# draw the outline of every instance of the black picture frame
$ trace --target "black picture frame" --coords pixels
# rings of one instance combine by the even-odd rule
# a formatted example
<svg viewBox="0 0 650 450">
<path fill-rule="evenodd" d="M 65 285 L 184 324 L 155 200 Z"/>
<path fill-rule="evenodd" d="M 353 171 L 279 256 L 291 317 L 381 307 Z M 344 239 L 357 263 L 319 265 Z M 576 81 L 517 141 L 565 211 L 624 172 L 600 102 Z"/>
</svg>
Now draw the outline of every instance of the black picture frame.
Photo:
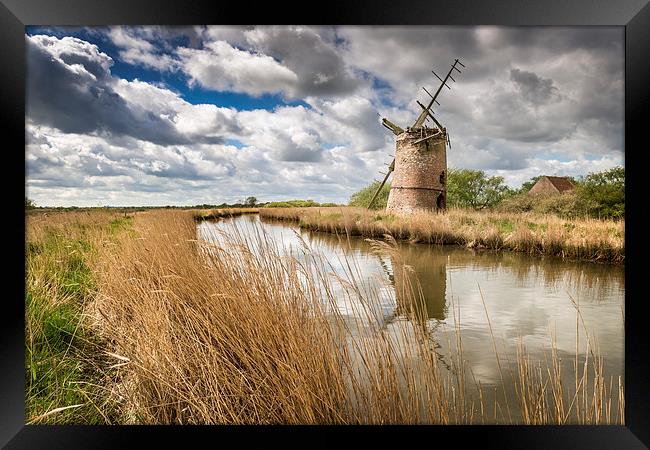
<svg viewBox="0 0 650 450">
<path fill-rule="evenodd" d="M 525 449 L 569 448 L 574 449 L 635 449 L 650 447 L 650 367 L 649 340 L 644 334 L 645 304 L 642 268 L 642 243 L 643 160 L 645 123 L 650 103 L 650 62 L 650 7 L 647 0 L 606 1 L 602 0 L 510 0 L 429 2 L 425 1 L 396 2 L 388 0 L 283 4 L 279 2 L 264 3 L 204 1 L 182 2 L 143 0 L 92 1 L 88 0 L 1 0 L 0 9 L 0 117 L 2 121 L 5 176 L 5 211 L 13 218 L 13 233 L 24 233 L 25 216 L 20 195 L 20 178 L 25 175 L 24 155 L 17 150 L 25 138 L 25 25 L 118 25 L 246 24 L 449 25 L 559 26 L 625 26 L 625 128 L 626 192 L 633 206 L 627 211 L 625 236 L 634 244 L 627 246 L 626 292 L 625 369 L 626 426 L 448 426 L 270 427 L 54 426 L 24 425 L 24 286 L 21 282 L 20 262 L 10 262 L 4 272 L 6 283 L 13 287 L 4 294 L 0 348 L 1 375 L 0 394 L 0 444 L 9 448 L 115 448 L 177 444 L 187 446 L 207 438 L 209 445 L 222 446 L 235 437 L 239 445 L 255 440 L 260 448 L 268 446 L 273 440 L 284 445 L 299 439 L 307 446 L 331 445 L 334 440 L 359 435 L 366 446 L 373 441 L 382 442 L 398 433 L 402 444 L 457 445 L 472 439 L 484 448 Z M 9 260 L 24 258 L 23 241 L 10 233 L 4 247 L 10 255 Z"/>
</svg>

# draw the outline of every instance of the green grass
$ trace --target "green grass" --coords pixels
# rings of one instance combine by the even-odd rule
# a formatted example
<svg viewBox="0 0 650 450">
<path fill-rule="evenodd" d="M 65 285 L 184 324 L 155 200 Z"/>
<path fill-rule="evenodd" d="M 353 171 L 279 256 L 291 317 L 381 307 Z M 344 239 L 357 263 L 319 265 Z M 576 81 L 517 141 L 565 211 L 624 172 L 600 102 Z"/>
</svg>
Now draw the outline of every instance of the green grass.
<svg viewBox="0 0 650 450">
<path fill-rule="evenodd" d="M 98 411 L 88 405 L 88 398 L 97 396 L 87 383 L 97 384 L 93 363 L 85 355 L 90 353 L 93 347 L 92 342 L 87 340 L 91 338 L 80 326 L 80 310 L 71 304 L 65 304 L 48 311 L 36 311 L 42 316 L 42 334 L 33 344 L 26 346 L 26 410 L 28 421 L 57 407 L 85 404 L 83 408 L 68 409 L 44 418 L 38 423 L 78 423 L 101 424 L 106 422 Z M 37 309 L 44 303 L 43 299 L 35 298 L 27 293 L 27 309 Z"/>
<path fill-rule="evenodd" d="M 323 214 L 324 219 L 325 218 L 332 219 L 341 219 L 343 218 L 343 214 L 340 212 L 333 212 L 331 213 L 327 213 Z"/>
<path fill-rule="evenodd" d="M 259 212 L 259 208 L 228 208 L 224 209 L 199 210 L 194 212 L 193 217 L 195 221 L 214 220 L 238 216 L 245 214 L 253 214 Z"/>
<path fill-rule="evenodd" d="M 102 341 L 83 322 L 84 307 L 97 288 L 90 264 L 97 252 L 98 236 L 112 240 L 120 233 L 130 229 L 132 217 L 118 217 L 98 224 L 79 221 L 49 226 L 44 224 L 26 243 L 26 285 L 25 306 L 26 330 L 25 353 L 25 375 L 26 389 L 25 396 L 26 418 L 28 422 L 55 424 L 81 423 L 90 424 L 103 424 L 111 421 L 106 412 L 111 408 L 99 403 L 105 403 L 106 397 L 103 387 L 106 374 Z M 76 405 L 84 405 L 51 413 L 58 408 L 70 407 Z"/>
<path fill-rule="evenodd" d="M 563 226 L 566 231 L 571 232 L 576 228 L 574 224 L 570 223 L 564 223 Z"/>
<path fill-rule="evenodd" d="M 387 222 L 394 221 L 397 217 L 391 214 L 383 213 L 376 213 L 373 218 L 374 221 L 389 221 Z"/>
<path fill-rule="evenodd" d="M 111 234 L 115 234 L 121 231 L 126 230 L 131 228 L 134 219 L 130 216 L 125 217 L 121 217 L 111 220 L 108 225 L 110 230 Z"/>
<path fill-rule="evenodd" d="M 489 223 L 493 224 L 496 227 L 500 233 L 512 233 L 515 229 L 515 224 L 511 221 L 507 219 L 489 219 Z"/>
<path fill-rule="evenodd" d="M 312 200 L 289 200 L 283 201 L 270 202 L 264 205 L 264 208 L 278 208 L 299 207 L 316 207 L 321 206 L 320 203 L 316 202 Z"/>
<path fill-rule="evenodd" d="M 547 224 L 542 223 L 526 222 L 526 227 L 532 231 L 546 232 L 548 228 Z M 563 225 L 567 231 L 571 231 L 576 228 L 574 224 L 567 223 Z"/>
</svg>

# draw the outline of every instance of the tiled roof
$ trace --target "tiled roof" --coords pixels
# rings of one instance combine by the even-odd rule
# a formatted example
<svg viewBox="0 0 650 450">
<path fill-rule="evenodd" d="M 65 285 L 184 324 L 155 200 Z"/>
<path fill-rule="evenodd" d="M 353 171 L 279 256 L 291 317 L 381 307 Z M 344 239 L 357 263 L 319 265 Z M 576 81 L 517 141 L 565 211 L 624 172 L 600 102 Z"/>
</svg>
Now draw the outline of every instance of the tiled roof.
<svg viewBox="0 0 650 450">
<path fill-rule="evenodd" d="M 559 192 L 562 192 L 574 189 L 574 185 L 567 177 L 546 176 L 545 178 L 547 178 Z"/>
</svg>

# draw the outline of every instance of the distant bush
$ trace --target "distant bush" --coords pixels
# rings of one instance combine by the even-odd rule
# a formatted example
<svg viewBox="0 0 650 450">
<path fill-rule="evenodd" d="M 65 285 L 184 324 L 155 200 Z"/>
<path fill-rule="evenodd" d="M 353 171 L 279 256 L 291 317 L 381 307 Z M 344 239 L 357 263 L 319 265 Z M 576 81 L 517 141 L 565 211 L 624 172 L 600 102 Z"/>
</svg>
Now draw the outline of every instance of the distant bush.
<svg viewBox="0 0 650 450">
<path fill-rule="evenodd" d="M 325 204 L 321 204 L 310 199 L 308 200 L 295 200 L 279 201 L 266 203 L 263 207 L 266 208 L 280 208 L 303 207 L 308 207 L 331 206 L 338 206 L 332 203 Z"/>
<path fill-rule="evenodd" d="M 504 212 L 511 212 L 515 213 L 524 212 L 535 212 L 535 208 L 537 203 L 537 198 L 531 195 L 527 195 L 527 193 L 521 193 L 523 194 L 518 194 L 505 199 L 497 205 L 496 210 Z"/>
<path fill-rule="evenodd" d="M 351 196 L 348 204 L 351 206 L 363 207 L 367 208 L 369 203 L 381 183 L 376 181 L 362 189 Z M 389 194 L 391 188 L 390 183 L 385 183 L 379 194 L 373 203 L 372 209 L 382 209 L 386 208 Z"/>
<path fill-rule="evenodd" d="M 505 199 L 499 203 L 497 209 L 506 212 L 533 212 L 545 214 L 555 214 L 562 217 L 569 218 L 583 217 L 587 216 L 606 219 L 624 219 L 625 201 L 625 185 L 624 180 L 625 172 L 624 168 L 619 166 L 602 172 L 590 173 L 587 176 L 572 180 L 576 186 L 575 190 L 559 194 L 531 195 L 527 194 L 534 182 L 541 177 L 535 177 L 523 185 L 518 194 Z"/>
<path fill-rule="evenodd" d="M 594 173 L 590 173 L 578 184 L 577 191 L 578 195 L 586 202 L 590 204 L 589 212 L 593 217 L 618 219 L 624 218 L 625 210 L 625 170 L 623 166 L 618 166 L 605 171 Z"/>
<path fill-rule="evenodd" d="M 503 200 L 496 209 L 503 212 L 512 212 L 516 213 L 531 212 L 542 214 L 553 214 L 561 217 L 570 218 L 584 217 L 590 215 L 590 211 L 594 207 L 594 203 L 583 198 L 575 192 L 566 192 L 561 194 L 531 195 L 526 193 L 515 195 Z"/>
</svg>

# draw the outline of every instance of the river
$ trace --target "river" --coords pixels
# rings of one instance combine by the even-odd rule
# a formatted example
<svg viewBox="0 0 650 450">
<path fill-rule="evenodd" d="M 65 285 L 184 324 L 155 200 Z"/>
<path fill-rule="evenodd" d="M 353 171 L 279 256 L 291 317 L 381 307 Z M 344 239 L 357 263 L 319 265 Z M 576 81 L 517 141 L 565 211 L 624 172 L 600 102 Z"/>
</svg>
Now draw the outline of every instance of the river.
<svg viewBox="0 0 650 450">
<path fill-rule="evenodd" d="M 565 260 L 552 257 L 534 257 L 519 253 L 476 250 L 455 246 L 397 243 L 393 251 L 382 254 L 373 251 L 372 244 L 363 238 L 304 231 L 292 223 L 263 220 L 257 215 L 246 215 L 229 219 L 201 222 L 198 226 L 199 238 L 210 241 L 219 241 L 222 232 L 253 236 L 260 233 L 293 256 L 304 259 L 314 254 L 328 262 L 330 272 L 344 277 L 352 271 L 359 284 L 378 297 L 382 326 L 388 332 L 405 317 L 400 299 L 402 290 L 410 284 L 420 285 L 426 306 L 426 323 L 436 344 L 440 360 L 445 364 L 455 341 L 454 334 L 457 329 L 461 331 L 463 355 L 474 381 L 514 399 L 511 374 L 516 365 L 518 344 L 523 344 L 532 361 L 543 361 L 548 358 L 552 337 L 563 365 L 583 362 L 586 355 L 595 349 L 603 358 L 603 372 L 607 381 L 612 377 L 616 386 L 618 377 L 624 375 L 624 266 Z M 337 304 L 341 313 L 354 315 L 355 308 L 347 299 Z M 591 348 L 585 347 L 584 332 L 589 334 Z M 569 385 L 575 381 L 572 374 L 562 381 Z M 501 358 L 495 358 L 495 347 Z M 578 318 L 576 305 L 582 317 Z"/>
</svg>

